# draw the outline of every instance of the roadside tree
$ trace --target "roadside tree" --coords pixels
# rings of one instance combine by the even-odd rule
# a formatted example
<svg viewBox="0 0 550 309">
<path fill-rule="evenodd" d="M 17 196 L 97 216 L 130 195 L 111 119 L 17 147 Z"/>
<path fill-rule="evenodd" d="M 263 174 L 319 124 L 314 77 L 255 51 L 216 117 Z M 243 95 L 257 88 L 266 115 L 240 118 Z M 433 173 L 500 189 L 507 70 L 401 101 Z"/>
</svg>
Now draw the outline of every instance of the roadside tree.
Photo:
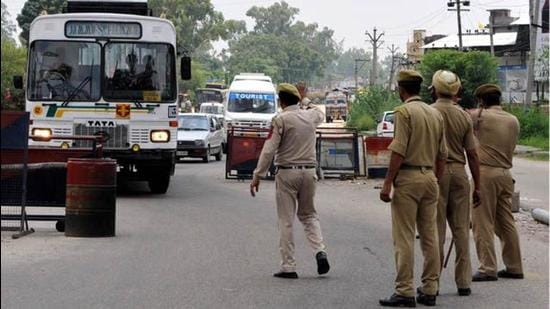
<svg viewBox="0 0 550 309">
<path fill-rule="evenodd" d="M 16 46 L 15 42 L 11 40 L 3 39 L 1 41 L 1 53 L 2 57 L 1 74 L 1 108 L 8 110 L 24 110 L 24 98 L 23 91 L 14 89 L 12 84 L 13 76 L 18 75 L 25 75 L 26 57 L 27 52 L 25 48 Z M 5 94 L 10 93 L 10 96 Z"/>
<path fill-rule="evenodd" d="M 20 40 L 23 45 L 27 45 L 28 40 L 29 36 L 29 31 L 32 21 L 44 11 L 45 11 L 49 14 L 54 14 L 61 13 L 63 8 L 66 4 L 66 0 L 27 0 L 25 3 L 21 12 L 17 17 L 17 21 L 19 26 L 22 30 L 20 36 Z"/>
<path fill-rule="evenodd" d="M 235 75 L 241 72 L 262 72 L 271 76 L 275 82 L 285 81 L 294 82 L 301 80 L 310 80 L 324 76 L 325 69 L 337 56 L 337 45 L 333 38 L 333 31 L 325 27 L 321 29 L 316 23 L 308 24 L 294 19 L 300 10 L 289 6 L 286 2 L 282 1 L 265 8 L 255 6 L 247 11 L 247 15 L 256 21 L 253 30 L 237 37 L 229 41 L 229 48 L 228 67 L 231 75 Z"/>
<path fill-rule="evenodd" d="M 449 70 L 455 73 L 460 77 L 464 91 L 463 97 L 459 104 L 463 107 L 468 108 L 475 107 L 475 101 L 473 95 L 474 90 L 480 85 L 486 83 L 497 83 L 497 72 L 498 64 L 497 59 L 486 52 L 475 51 L 465 52 L 460 52 L 452 50 L 441 50 L 425 54 L 419 67 L 419 69 L 424 78 L 421 94 L 423 98 L 426 102 L 431 102 L 432 100 L 427 89 L 431 83 L 433 74 L 438 70 L 444 69 Z"/>
<path fill-rule="evenodd" d="M 401 104 L 401 102 L 396 92 L 388 90 L 382 85 L 376 85 L 370 87 L 366 90 L 358 92 L 351 106 L 347 123 L 347 126 L 356 127 L 362 131 L 375 129 L 377 121 L 385 111 L 393 110 L 396 107 Z"/>
</svg>

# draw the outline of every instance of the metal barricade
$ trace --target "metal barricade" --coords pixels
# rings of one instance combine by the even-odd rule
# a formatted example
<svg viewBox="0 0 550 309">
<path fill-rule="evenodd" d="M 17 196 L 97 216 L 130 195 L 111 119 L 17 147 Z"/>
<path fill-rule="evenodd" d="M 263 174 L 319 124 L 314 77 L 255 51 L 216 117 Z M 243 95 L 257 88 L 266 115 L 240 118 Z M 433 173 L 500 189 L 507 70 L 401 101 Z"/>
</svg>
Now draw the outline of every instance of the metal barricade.
<svg viewBox="0 0 550 309">
<path fill-rule="evenodd" d="M 358 135 L 357 129 L 352 128 L 321 127 L 317 129 L 317 141 L 316 141 L 318 165 L 323 176 L 348 177 L 356 177 L 362 175 L 361 168 L 362 158 L 359 147 L 362 143 L 360 141 L 362 137 Z"/>
<path fill-rule="evenodd" d="M 57 231 L 63 231 L 65 215 L 44 213 L 28 214 L 26 206 L 41 207 L 60 207 L 65 208 L 66 202 L 66 163 L 69 158 L 94 157 L 102 157 L 104 136 L 51 136 L 50 139 L 84 140 L 92 141 L 93 147 L 92 152 L 88 149 L 67 149 L 36 147 L 32 148 L 26 147 L 29 138 L 39 140 L 44 138 L 28 135 L 28 113 L 14 112 L 2 112 L 1 180 L 1 202 L 2 209 L 1 214 L 2 228 L 15 229 L 11 222 L 20 222 L 17 226 L 18 233 L 13 235 L 14 239 L 34 231 L 28 228 L 28 220 L 41 221 L 57 221 L 56 227 Z"/>
<path fill-rule="evenodd" d="M 393 139 L 392 137 L 367 137 L 365 140 L 367 164 L 367 174 L 368 178 L 384 178 L 387 172 L 389 165 L 391 155 L 391 151 L 387 149 Z"/>
<path fill-rule="evenodd" d="M 268 137 L 270 131 L 269 129 L 245 127 L 233 127 L 228 131 L 227 144 L 227 151 L 225 175 L 225 179 L 248 179 L 252 178 L 254 169 L 256 168 L 258 160 L 264 144 Z"/>
</svg>

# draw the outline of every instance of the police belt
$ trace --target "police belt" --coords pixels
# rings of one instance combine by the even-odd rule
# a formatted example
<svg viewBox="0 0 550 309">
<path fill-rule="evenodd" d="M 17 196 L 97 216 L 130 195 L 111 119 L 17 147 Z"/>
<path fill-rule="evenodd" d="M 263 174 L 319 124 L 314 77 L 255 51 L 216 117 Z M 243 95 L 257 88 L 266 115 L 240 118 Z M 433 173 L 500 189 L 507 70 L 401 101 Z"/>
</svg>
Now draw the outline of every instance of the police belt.
<svg viewBox="0 0 550 309">
<path fill-rule="evenodd" d="M 400 168 L 402 170 L 431 170 L 434 168 L 431 166 L 416 166 L 404 164 L 402 164 Z"/>
<path fill-rule="evenodd" d="M 293 166 L 276 166 L 276 168 L 281 169 L 312 169 L 316 168 L 316 166 L 304 165 L 297 165 Z"/>
</svg>

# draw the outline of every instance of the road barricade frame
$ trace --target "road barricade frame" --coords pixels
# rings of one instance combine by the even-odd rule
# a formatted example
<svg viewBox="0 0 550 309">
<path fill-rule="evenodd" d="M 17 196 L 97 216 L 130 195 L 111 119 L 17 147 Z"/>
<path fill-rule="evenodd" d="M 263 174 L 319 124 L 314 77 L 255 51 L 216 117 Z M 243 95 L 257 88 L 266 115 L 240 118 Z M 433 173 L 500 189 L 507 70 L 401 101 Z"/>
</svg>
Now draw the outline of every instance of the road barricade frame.
<svg viewBox="0 0 550 309">
<path fill-rule="evenodd" d="M 251 179 L 253 176 L 253 172 L 257 165 L 264 144 L 269 137 L 270 129 L 234 126 L 228 131 L 225 176 L 226 179 Z M 268 176 L 273 177 L 273 167 Z"/>
<path fill-rule="evenodd" d="M 339 178 L 358 177 L 364 175 L 361 171 L 364 162 L 361 162 L 363 157 L 360 147 L 362 148 L 362 136 L 360 136 L 356 128 L 318 127 L 316 133 L 317 137 L 316 144 L 317 159 L 319 172 L 323 177 L 328 176 L 341 177 Z M 345 147 L 340 147 L 343 143 Z M 331 143 L 333 147 L 330 149 Z"/>
</svg>

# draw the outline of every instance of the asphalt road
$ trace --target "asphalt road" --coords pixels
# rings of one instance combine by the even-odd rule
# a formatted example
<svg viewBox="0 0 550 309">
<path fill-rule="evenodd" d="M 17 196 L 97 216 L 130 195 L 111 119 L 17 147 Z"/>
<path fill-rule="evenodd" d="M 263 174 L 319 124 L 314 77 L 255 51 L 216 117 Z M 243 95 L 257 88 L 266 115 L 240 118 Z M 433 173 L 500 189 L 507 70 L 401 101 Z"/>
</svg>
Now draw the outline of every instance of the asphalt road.
<svg viewBox="0 0 550 309">
<path fill-rule="evenodd" d="M 273 182 L 262 182 L 259 195 L 254 199 L 249 196 L 248 183 L 223 179 L 223 162 L 180 164 L 167 195 L 150 195 L 143 184 L 131 184 L 117 196 L 117 236 L 112 238 L 67 238 L 50 227 L 34 224 L 38 232 L 17 240 L 12 240 L 7 232 L 2 232 L 1 253 L 1 308 L 323 308 L 377 308 L 378 299 L 392 294 L 394 267 L 389 206 L 378 201 L 377 181 L 353 181 L 325 180 L 318 185 L 317 203 L 332 269 L 326 277 L 317 277 L 313 252 L 307 247 L 300 224 L 296 223 L 296 245 L 299 280 L 274 279 L 271 274 L 279 269 L 278 244 Z M 521 217 L 521 241 L 526 279 L 473 284 L 473 294 L 469 297 L 457 297 L 452 269 L 445 269 L 442 278 L 441 295 L 437 300 L 439 307 L 463 308 L 548 308 L 548 228 L 535 225 L 527 215 Z M 419 284 L 421 259 L 416 258 L 415 284 Z M 478 265 L 472 246 L 473 265 Z M 421 254 L 417 245 L 417 257 Z"/>
<path fill-rule="evenodd" d="M 540 208 L 549 210 L 549 161 L 538 161 L 526 159 L 518 157 L 514 157 L 513 164 L 512 173 L 516 181 L 515 189 L 520 192 L 520 204 L 525 208 Z"/>
</svg>

